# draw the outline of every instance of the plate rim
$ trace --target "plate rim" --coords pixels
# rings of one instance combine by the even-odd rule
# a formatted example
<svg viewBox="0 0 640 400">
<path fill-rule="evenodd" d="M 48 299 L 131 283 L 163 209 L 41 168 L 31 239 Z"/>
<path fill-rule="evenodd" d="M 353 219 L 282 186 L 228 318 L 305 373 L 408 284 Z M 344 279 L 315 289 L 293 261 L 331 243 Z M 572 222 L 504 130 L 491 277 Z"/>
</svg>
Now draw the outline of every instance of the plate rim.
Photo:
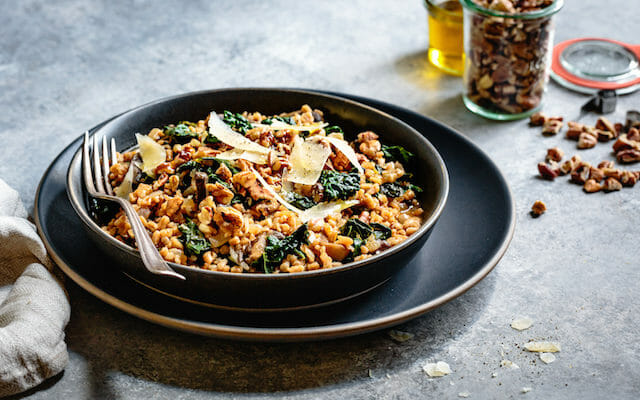
<svg viewBox="0 0 640 400">
<path fill-rule="evenodd" d="M 442 295 L 425 303 L 391 315 L 354 322 L 312 327 L 272 328 L 243 327 L 187 320 L 166 316 L 128 303 L 108 293 L 96 286 L 74 271 L 54 250 L 46 238 L 40 219 L 40 196 L 42 187 L 52 168 L 60 158 L 80 137 L 76 138 L 60 152 L 45 170 L 36 190 L 33 217 L 38 232 L 50 256 L 64 273 L 82 288 L 107 304 L 146 321 L 170 328 L 192 333 L 229 339 L 242 340 L 291 342 L 330 339 L 361 334 L 393 326 L 417 317 L 464 294 L 492 271 L 505 254 L 513 238 L 516 222 L 516 207 L 511 188 L 499 168 L 481 148 L 455 129 L 410 109 L 383 101 L 366 97 L 330 91 L 321 91 L 310 89 L 303 89 L 309 92 L 327 94 L 342 98 L 349 96 L 345 100 L 362 102 L 371 101 L 387 107 L 396 108 L 429 120 L 430 122 L 455 134 L 457 138 L 473 148 L 494 167 L 506 190 L 508 204 L 511 209 L 509 226 L 501 245 L 486 264 L 462 284 Z M 119 114 L 96 125 L 93 130 L 121 114 Z M 190 92 L 197 93 L 202 91 Z"/>
</svg>

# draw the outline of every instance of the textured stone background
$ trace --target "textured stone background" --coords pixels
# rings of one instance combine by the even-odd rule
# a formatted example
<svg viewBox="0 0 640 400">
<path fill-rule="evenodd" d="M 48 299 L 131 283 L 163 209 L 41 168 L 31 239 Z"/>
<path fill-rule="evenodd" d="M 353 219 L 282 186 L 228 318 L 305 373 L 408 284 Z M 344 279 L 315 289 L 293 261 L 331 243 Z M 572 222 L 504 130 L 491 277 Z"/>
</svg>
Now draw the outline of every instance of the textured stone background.
<svg viewBox="0 0 640 400">
<path fill-rule="evenodd" d="M 0 177 L 19 190 L 28 207 L 32 207 L 35 188 L 48 163 L 80 132 L 115 114 L 151 100 L 193 90 L 240 86 L 284 86 L 334 90 L 372 97 L 405 106 L 449 124 L 470 137 L 492 157 L 507 177 L 517 202 L 517 225 L 514 240 L 502 262 L 487 278 L 463 296 L 426 315 L 398 328 L 416 334 L 413 339 L 400 345 L 381 332 L 328 342 L 280 345 L 231 342 L 180 333 L 143 322 L 101 302 L 69 282 L 73 316 L 66 332 L 71 360 L 66 372 L 26 395 L 34 399 L 133 398 L 175 399 L 217 398 L 370 399 L 456 398 L 459 392 L 470 392 L 470 398 L 636 398 L 640 391 L 639 298 L 639 187 L 616 193 L 587 195 L 563 179 L 553 183 L 537 180 L 535 165 L 554 144 L 573 154 L 575 144 L 560 137 L 544 138 L 524 122 L 493 123 L 466 112 L 460 99 L 461 80 L 440 73 L 426 62 L 426 11 L 420 1 L 219 1 L 0 1 Z M 640 35 L 636 4 L 622 0 L 571 0 L 557 18 L 557 41 L 584 36 L 599 36 L 634 42 Z M 573 118 L 586 98 L 551 84 L 544 111 Z M 559 341 L 564 346 L 555 363 L 546 365 L 520 347 L 532 338 Z M 420 369 L 426 362 L 446 360 L 454 370 L 450 376 L 429 380 Z M 640 108 L 640 94 L 621 97 L 614 120 L 620 120 L 628 108 Z M 517 332 L 508 327 L 512 318 L 526 314 L 536 322 L 529 331 Z M 526 214 L 531 204 L 538 198 L 545 199 L 550 211 L 535 221 Z M 579 153 L 592 163 L 611 158 L 609 145 Z M 501 351 L 521 369 L 500 369 Z M 519 393 L 525 385 L 533 389 L 529 394 Z"/>
</svg>

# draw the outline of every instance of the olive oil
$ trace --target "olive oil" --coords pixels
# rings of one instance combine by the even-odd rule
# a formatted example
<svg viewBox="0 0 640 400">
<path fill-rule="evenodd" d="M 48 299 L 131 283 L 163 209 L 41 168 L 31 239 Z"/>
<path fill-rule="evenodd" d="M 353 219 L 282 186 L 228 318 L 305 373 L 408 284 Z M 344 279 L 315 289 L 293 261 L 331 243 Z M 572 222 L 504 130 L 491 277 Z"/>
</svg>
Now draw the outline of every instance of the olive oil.
<svg viewBox="0 0 640 400">
<path fill-rule="evenodd" d="M 457 0 L 427 0 L 428 16 L 429 43 L 428 56 L 430 61 L 433 65 L 446 72 L 458 76 L 462 75 L 463 69 L 463 56 L 464 52 L 463 43 L 463 28 L 462 7 Z"/>
</svg>

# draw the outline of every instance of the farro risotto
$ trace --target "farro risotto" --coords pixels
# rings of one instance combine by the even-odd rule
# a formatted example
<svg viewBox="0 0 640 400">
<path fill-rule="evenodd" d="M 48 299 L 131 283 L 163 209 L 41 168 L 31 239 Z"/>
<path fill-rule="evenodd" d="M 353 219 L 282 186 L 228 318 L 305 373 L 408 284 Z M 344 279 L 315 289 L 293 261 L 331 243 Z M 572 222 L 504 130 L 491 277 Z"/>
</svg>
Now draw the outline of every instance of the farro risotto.
<svg viewBox="0 0 640 400">
<path fill-rule="evenodd" d="M 419 229 L 423 218 L 423 210 L 415 194 L 423 190 L 412 183 L 411 165 L 413 154 L 401 147 L 381 143 L 377 134 L 370 131 L 345 133 L 341 128 L 324 120 L 322 111 L 304 105 L 298 110 L 277 115 L 263 115 L 258 112 L 214 112 L 198 122 L 181 121 L 163 128 L 154 128 L 146 135 L 136 134 L 139 147 L 118 155 L 118 162 L 111 167 L 109 179 L 117 195 L 128 199 L 136 209 L 164 260 L 207 270 L 240 273 L 289 273 L 329 268 L 364 259 L 402 242 Z M 131 228 L 122 210 L 109 208 L 111 204 L 92 200 L 91 211 L 105 232 L 128 245 L 135 246 Z M 352 143 L 345 140 L 351 133 L 355 139 Z"/>
</svg>

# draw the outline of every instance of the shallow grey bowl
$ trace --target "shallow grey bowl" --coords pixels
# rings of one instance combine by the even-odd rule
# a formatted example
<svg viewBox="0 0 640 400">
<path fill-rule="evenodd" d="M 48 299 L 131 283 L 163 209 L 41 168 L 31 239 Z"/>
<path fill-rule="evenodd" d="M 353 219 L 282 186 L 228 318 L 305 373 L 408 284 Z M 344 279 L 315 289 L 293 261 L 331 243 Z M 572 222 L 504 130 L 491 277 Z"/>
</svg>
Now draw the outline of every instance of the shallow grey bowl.
<svg viewBox="0 0 640 400">
<path fill-rule="evenodd" d="M 335 268 L 291 274 L 240 274 L 211 271 L 170 263 L 172 268 L 186 277 L 186 281 L 151 274 L 146 270 L 136 249 L 124 244 L 102 231 L 96 222 L 90 217 L 87 206 L 87 196 L 82 183 L 80 149 L 76 152 L 69 166 L 67 177 L 67 194 L 88 235 L 113 262 L 114 269 L 119 269 L 135 280 L 162 293 L 188 301 L 226 309 L 249 311 L 277 311 L 319 306 L 351 298 L 381 285 L 415 256 L 428 238 L 445 205 L 449 189 L 448 175 L 443 161 L 433 146 L 416 130 L 394 117 L 366 105 L 339 97 L 300 90 L 255 88 L 241 88 L 194 92 L 159 100 L 133 109 L 116 117 L 92 132 L 99 138 L 116 139 L 118 150 L 128 149 L 135 144 L 134 132 L 147 133 L 151 128 L 160 127 L 182 120 L 197 120 L 205 118 L 211 110 L 258 111 L 269 115 L 297 109 L 303 104 L 322 110 L 327 121 L 344 129 L 347 140 L 353 140 L 358 132 L 369 130 L 376 132 L 383 143 L 401 145 L 415 154 L 416 159 L 414 172 L 417 184 L 425 190 L 418 196 L 426 214 L 420 229 L 402 243 L 365 260 L 349 263 Z"/>
</svg>

